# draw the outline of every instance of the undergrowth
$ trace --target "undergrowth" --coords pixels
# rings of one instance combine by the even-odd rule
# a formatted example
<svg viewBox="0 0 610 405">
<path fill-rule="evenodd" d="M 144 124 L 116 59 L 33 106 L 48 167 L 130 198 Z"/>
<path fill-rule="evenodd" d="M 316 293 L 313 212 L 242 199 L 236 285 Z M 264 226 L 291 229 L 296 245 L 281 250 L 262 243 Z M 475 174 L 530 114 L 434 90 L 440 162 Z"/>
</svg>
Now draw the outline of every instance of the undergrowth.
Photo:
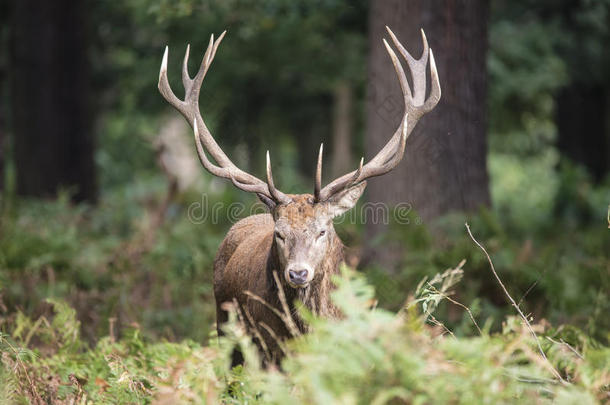
<svg viewBox="0 0 610 405">
<path fill-rule="evenodd" d="M 155 177 L 105 194 L 97 206 L 72 205 L 66 195 L 51 201 L 4 201 L 0 225 L 0 404 L 25 403 L 290 403 L 527 403 L 601 403 L 610 401 L 610 317 L 609 237 L 606 204 L 602 216 L 598 210 L 607 195 L 607 186 L 593 193 L 575 187 L 570 192 L 572 205 L 557 206 L 553 215 L 546 213 L 528 226 L 508 204 L 470 217 L 468 223 L 489 252 L 504 283 L 533 327 L 534 337 L 491 274 L 488 261 L 465 232 L 462 217 L 445 217 L 430 228 L 421 225 L 393 226 L 387 236 L 406 248 L 395 274 L 371 265 L 358 272 L 346 271 L 334 298 L 347 317 L 337 322 L 305 316 L 314 331 L 289 343 L 289 353 L 280 370 L 260 368 L 256 352 L 235 318 L 229 325 L 226 336 L 219 340 L 214 333 L 215 310 L 212 289 L 212 261 L 217 248 L 228 227 L 227 212 L 218 213 L 219 221 L 200 224 L 186 213 L 196 204 L 204 204 L 199 195 L 183 193 L 164 206 L 164 182 Z M 360 246 L 360 227 L 346 224 L 337 227 L 348 247 Z M 224 208 L 243 197 L 234 192 L 207 195 L 209 208 L 219 201 Z M 229 371 L 230 353 L 237 343 L 248 360 L 244 366 Z"/>
<path fill-rule="evenodd" d="M 432 326 L 429 320 L 443 296 L 451 296 L 463 269 L 459 266 L 422 283 L 415 296 L 397 313 L 374 307 L 374 288 L 360 275 L 346 268 L 332 297 L 346 316 L 335 322 L 302 314 L 312 325 L 314 331 L 289 343 L 289 353 L 280 370 L 260 368 L 257 353 L 235 318 L 226 326 L 227 335 L 204 346 L 188 340 L 177 343 L 152 341 L 142 336 L 137 327 L 127 329 L 120 340 L 106 336 L 90 347 L 80 339 L 75 311 L 61 301 L 52 301 L 53 315 L 34 320 L 20 314 L 11 333 L 1 335 L 2 365 L 0 375 L 3 403 L 216 403 L 304 404 L 465 403 L 533 403 L 584 404 L 608 401 L 610 393 L 610 349 L 592 340 L 575 328 L 534 324 L 537 336 L 549 360 L 547 365 L 540 355 L 535 340 L 518 317 L 505 318 L 501 332 L 491 333 L 484 327 L 476 337 L 457 337 L 438 321 Z M 229 371 L 230 351 L 239 344 L 246 357 L 246 364 Z M 565 384 L 554 378 L 551 367 L 560 372 Z"/>
</svg>

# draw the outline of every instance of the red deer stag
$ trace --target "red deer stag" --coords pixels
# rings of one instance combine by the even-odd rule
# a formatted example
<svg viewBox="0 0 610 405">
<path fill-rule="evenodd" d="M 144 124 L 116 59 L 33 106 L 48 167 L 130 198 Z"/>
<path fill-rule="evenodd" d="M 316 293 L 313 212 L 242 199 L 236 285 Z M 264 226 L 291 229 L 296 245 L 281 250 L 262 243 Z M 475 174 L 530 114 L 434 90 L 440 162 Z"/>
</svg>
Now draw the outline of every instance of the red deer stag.
<svg viewBox="0 0 610 405">
<path fill-rule="evenodd" d="M 228 318 L 222 303 L 235 302 L 257 344 L 268 360 L 277 360 L 282 357 L 280 341 L 297 333 L 306 332 L 306 327 L 294 310 L 294 301 L 298 300 L 316 315 L 328 317 L 339 317 L 339 312 L 329 298 L 332 289 L 331 276 L 338 273 L 343 257 L 343 245 L 333 228 L 333 219 L 353 207 L 365 189 L 366 179 L 384 174 L 396 167 L 403 157 L 407 138 L 420 118 L 435 107 L 442 94 L 433 55 L 422 29 L 423 53 L 419 59 L 412 58 L 388 27 L 390 38 L 408 65 L 412 80 L 412 91 L 396 54 L 384 39 L 384 44 L 392 61 L 404 96 L 405 110 L 400 126 L 380 152 L 365 165 L 361 158 L 359 167 L 322 187 L 322 145 L 319 151 L 313 194 L 285 194 L 275 187 L 268 151 L 266 157 L 266 182 L 237 167 L 217 144 L 204 122 L 199 109 L 200 88 L 226 31 L 215 41 L 212 35 L 198 72 L 194 78 L 189 77 L 188 69 L 189 47 L 187 47 L 182 69 L 182 79 L 185 90 L 184 101 L 177 98 L 170 87 L 167 76 L 168 48 L 163 56 L 158 86 L 163 97 L 183 115 L 193 128 L 198 156 L 204 168 L 212 174 L 230 180 L 238 189 L 254 193 L 268 206 L 270 213 L 250 216 L 236 223 L 229 231 L 218 251 L 214 264 L 214 290 L 217 308 L 218 329 Z M 430 58 L 431 92 L 426 100 L 426 68 Z M 286 311 L 294 315 L 294 323 L 282 316 Z M 206 152 L 213 158 L 214 162 L 209 159 Z"/>
</svg>

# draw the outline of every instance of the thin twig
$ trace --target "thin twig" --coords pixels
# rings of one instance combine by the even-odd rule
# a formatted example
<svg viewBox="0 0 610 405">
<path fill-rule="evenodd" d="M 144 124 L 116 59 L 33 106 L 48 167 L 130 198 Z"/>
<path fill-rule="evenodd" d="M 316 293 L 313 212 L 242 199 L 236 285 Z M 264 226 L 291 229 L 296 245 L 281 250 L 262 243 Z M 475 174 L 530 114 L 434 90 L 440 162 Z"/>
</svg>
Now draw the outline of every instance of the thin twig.
<svg viewBox="0 0 610 405">
<path fill-rule="evenodd" d="M 288 321 L 287 325 L 292 331 L 293 336 L 299 336 L 300 332 L 296 325 L 294 321 L 286 299 L 282 285 L 281 285 L 277 271 L 273 270 L 273 276 L 275 281 L 278 288 L 278 296 L 284 312 Z"/>
<path fill-rule="evenodd" d="M 287 350 L 283 342 L 271 328 L 271 327 L 266 324 L 266 323 L 261 321 L 259 324 L 263 329 L 265 329 L 276 343 L 281 351 L 285 354 L 287 354 Z"/>
<path fill-rule="evenodd" d="M 536 280 L 526 291 L 522 296 L 517 304 L 517 305 L 521 305 L 521 304 L 526 297 L 537 284 L 538 284 L 539 280 Z"/>
<path fill-rule="evenodd" d="M 296 334 L 292 332 L 294 332 L 289 326 L 290 321 L 287 319 L 286 315 L 270 304 L 265 300 L 259 296 L 247 290 L 243 292 L 245 294 L 254 300 L 260 303 L 275 314 L 277 316 L 278 316 L 287 327 L 292 336 L 295 337 L 300 335 L 297 330 Z"/>
<path fill-rule="evenodd" d="M 428 314 L 428 321 L 435 325 L 442 327 L 445 331 L 447 333 L 455 339 L 457 340 L 457 339 L 453 332 L 449 329 L 441 322 L 436 319 L 432 314 Z"/>
<path fill-rule="evenodd" d="M 264 340 L 262 335 L 258 329 L 247 307 L 248 306 L 244 306 L 242 311 L 251 326 L 253 332 L 260 341 L 264 354 L 267 358 L 271 360 L 272 358 L 271 354 L 265 340 Z"/>
<path fill-rule="evenodd" d="M 486 250 L 474 237 L 467 222 L 465 226 L 470 237 L 473 241 L 484 253 L 489 263 L 492 272 L 511 304 L 516 310 L 523 320 L 532 336 L 535 340 L 541 355 L 548 364 L 553 374 L 564 384 L 568 384 L 561 376 L 548 359 L 539 341 L 538 337 L 527 318 L 523 313 L 520 308 L 509 293 L 496 271 L 490 256 Z"/>
<path fill-rule="evenodd" d="M 520 376 L 516 376 L 517 380 L 520 382 L 536 384 L 546 384 L 550 382 L 552 383 L 556 381 L 551 379 L 535 378 L 531 378 Z"/>
<path fill-rule="evenodd" d="M 22 360 L 20 359 L 18 350 L 5 338 L 3 339 L 0 336 L 0 340 L 3 340 L 6 344 L 13 352 L 15 355 L 15 359 L 18 364 L 22 369 L 27 380 L 30 386 L 31 391 L 35 401 L 39 404 L 43 404 L 45 403 L 40 395 L 37 390 L 36 386 L 31 379 L 28 372 L 26 367 Z"/>
<path fill-rule="evenodd" d="M 550 362 L 541 356 L 540 357 L 536 351 L 537 350 L 533 350 L 528 343 L 522 340 L 519 340 L 518 347 L 523 353 L 527 357 L 533 362 L 542 368 L 546 368 L 550 373 L 555 375 L 556 371 Z M 565 381 L 564 384 L 568 382 L 570 381 Z"/>
<path fill-rule="evenodd" d="M 569 349 L 578 357 L 583 360 L 584 360 L 584 356 L 581 354 L 574 348 L 569 344 L 562 339 L 559 340 L 561 341 L 557 341 L 547 336 L 546 338 L 550 341 L 556 344 L 563 345 L 565 345 Z"/>
<path fill-rule="evenodd" d="M 575 353 L 580 359 L 584 360 L 584 355 L 581 354 L 574 348 L 569 344 L 562 339 L 560 339 L 560 342 L 565 345 Z"/>
<path fill-rule="evenodd" d="M 437 289 L 433 286 L 429 284 L 430 287 L 436 292 L 452 303 L 461 307 L 465 310 L 466 310 L 470 317 L 473 323 L 477 329 L 480 335 L 483 335 L 482 331 L 479 326 L 474 317 L 471 311 L 468 307 L 461 303 L 453 299 L 448 295 Z"/>
</svg>

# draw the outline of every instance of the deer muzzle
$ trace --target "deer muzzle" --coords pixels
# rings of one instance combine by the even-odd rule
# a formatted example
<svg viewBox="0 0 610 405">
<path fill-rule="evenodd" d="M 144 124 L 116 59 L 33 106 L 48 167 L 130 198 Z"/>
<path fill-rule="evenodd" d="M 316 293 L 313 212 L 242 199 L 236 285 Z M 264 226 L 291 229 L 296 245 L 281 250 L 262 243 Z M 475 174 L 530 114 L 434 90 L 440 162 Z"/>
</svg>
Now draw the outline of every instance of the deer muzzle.
<svg viewBox="0 0 610 405">
<path fill-rule="evenodd" d="M 288 266 L 287 267 L 285 276 L 288 283 L 294 288 L 304 288 L 310 283 L 314 276 L 314 272 L 310 265 L 303 263 L 295 263 Z"/>
</svg>

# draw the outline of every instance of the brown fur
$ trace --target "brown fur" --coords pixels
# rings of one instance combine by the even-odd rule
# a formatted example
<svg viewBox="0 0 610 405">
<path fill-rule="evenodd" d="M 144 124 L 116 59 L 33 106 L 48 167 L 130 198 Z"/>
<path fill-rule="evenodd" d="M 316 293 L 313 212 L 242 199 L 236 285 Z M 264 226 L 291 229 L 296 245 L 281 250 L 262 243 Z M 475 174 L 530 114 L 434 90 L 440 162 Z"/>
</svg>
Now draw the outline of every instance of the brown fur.
<svg viewBox="0 0 610 405">
<path fill-rule="evenodd" d="M 278 277 L 299 332 L 306 333 L 306 326 L 299 317 L 294 305 L 297 299 L 316 315 L 332 318 L 339 316 L 339 312 L 330 299 L 330 293 L 333 288 L 331 277 L 339 271 L 339 266 L 343 259 L 343 245 L 331 224 L 329 228 L 328 245 L 325 258 L 320 263 L 311 282 L 305 288 L 293 288 L 285 280 L 278 256 L 277 245 L 274 236 L 275 222 L 281 218 L 288 223 L 295 232 L 305 232 L 324 207 L 313 203 L 312 195 L 292 195 L 293 202 L 287 205 L 279 205 L 269 214 L 254 215 L 241 220 L 232 227 L 220 246 L 214 265 L 214 290 L 217 308 L 217 322 L 220 335 L 221 326 L 227 319 L 227 313 L 222 307 L 223 303 L 237 301 L 247 324 L 251 331 L 256 328 L 264 340 L 272 361 L 277 361 L 283 356 L 276 340 L 260 323 L 267 325 L 281 341 L 291 336 L 285 322 L 268 308 L 245 293 L 247 291 L 258 296 L 282 312 L 282 307 L 273 273 L 277 272 Z M 262 343 L 256 340 L 260 349 Z"/>
<path fill-rule="evenodd" d="M 314 204 L 312 196 L 307 194 L 288 196 L 275 188 L 273 184 L 269 153 L 267 153 L 267 183 L 237 168 L 220 149 L 205 125 L 200 113 L 198 102 L 201 84 L 225 32 L 216 41 L 211 37 L 204 61 L 195 78 L 184 77 L 185 97 L 182 101 L 172 92 L 167 75 L 167 47 L 161 66 L 158 86 L 162 96 L 192 123 L 199 157 L 204 167 L 216 176 L 231 180 L 240 189 L 257 194 L 261 200 L 271 208 L 271 215 L 256 215 L 239 222 L 230 231 L 222 243 L 214 264 L 214 287 L 219 325 L 226 321 L 227 315 L 221 308 L 223 303 L 237 301 L 252 329 L 263 323 L 274 333 L 260 332 L 265 335 L 259 343 L 261 347 L 266 343 L 273 349 L 271 357 L 276 359 L 280 356 L 272 334 L 284 339 L 288 334 L 282 321 L 271 311 L 247 296 L 245 292 L 250 291 L 278 309 L 277 287 L 272 276 L 277 271 L 280 282 L 285 289 L 289 306 L 293 311 L 296 297 L 315 313 L 324 316 L 336 316 L 338 312 L 329 299 L 332 274 L 337 272 L 343 257 L 343 247 L 332 226 L 332 219 L 352 208 L 366 187 L 366 179 L 386 173 L 394 168 L 401 160 L 404 154 L 406 139 L 421 116 L 435 107 L 441 96 L 440 84 L 430 49 L 431 90 L 428 98 L 424 102 L 426 79 L 426 66 L 428 62 L 428 46 L 424 36 L 424 54 L 419 60 L 409 59 L 413 92 L 397 57 L 386 43 L 402 88 L 406 108 L 402 123 L 386 146 L 364 166 L 361 160 L 359 169 L 341 176 L 322 188 L 322 144 L 319 154 L 314 191 L 318 203 Z M 386 27 L 394 44 L 402 53 L 406 52 L 391 31 Z M 206 151 L 211 155 L 216 164 L 209 160 Z M 303 323 L 299 321 L 299 328 L 305 330 Z"/>
</svg>

